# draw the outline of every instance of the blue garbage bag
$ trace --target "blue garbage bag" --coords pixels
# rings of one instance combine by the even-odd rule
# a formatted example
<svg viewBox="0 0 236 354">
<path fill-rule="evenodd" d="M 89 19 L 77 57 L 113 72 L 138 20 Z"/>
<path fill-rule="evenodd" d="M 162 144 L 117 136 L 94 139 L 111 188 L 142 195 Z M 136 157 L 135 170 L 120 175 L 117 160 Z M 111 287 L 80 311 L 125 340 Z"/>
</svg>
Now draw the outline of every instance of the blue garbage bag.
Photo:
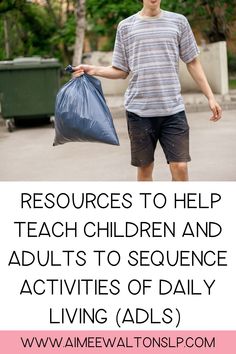
<svg viewBox="0 0 236 354">
<path fill-rule="evenodd" d="M 103 93 L 100 80 L 87 74 L 72 79 L 61 88 L 58 93 L 56 98 L 55 113 L 55 137 L 53 145 L 55 146 L 69 142 L 100 142 L 115 145 L 119 145 L 119 140 L 115 129 L 110 111 L 106 103 Z"/>
</svg>

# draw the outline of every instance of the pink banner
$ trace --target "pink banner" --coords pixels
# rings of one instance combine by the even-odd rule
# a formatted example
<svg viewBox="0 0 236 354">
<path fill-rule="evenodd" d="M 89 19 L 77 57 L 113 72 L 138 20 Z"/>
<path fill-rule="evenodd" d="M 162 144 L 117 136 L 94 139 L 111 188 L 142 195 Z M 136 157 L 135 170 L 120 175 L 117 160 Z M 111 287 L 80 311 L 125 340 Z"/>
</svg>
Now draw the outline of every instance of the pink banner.
<svg viewBox="0 0 236 354">
<path fill-rule="evenodd" d="M 1 353 L 6 354 L 29 354 L 74 353 L 97 353 L 102 354 L 109 353 L 120 354 L 128 353 L 132 354 L 136 353 L 149 354 L 155 353 L 166 354 L 172 353 L 189 354 L 236 354 L 236 331 L 0 331 L 0 343 Z"/>
</svg>

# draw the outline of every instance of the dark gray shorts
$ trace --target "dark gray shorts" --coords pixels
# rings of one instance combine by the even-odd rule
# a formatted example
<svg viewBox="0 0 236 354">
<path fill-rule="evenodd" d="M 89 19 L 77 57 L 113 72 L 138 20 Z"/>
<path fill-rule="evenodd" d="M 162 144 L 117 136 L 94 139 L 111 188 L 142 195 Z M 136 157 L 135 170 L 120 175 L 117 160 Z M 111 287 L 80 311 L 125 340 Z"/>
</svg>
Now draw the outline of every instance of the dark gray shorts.
<svg viewBox="0 0 236 354">
<path fill-rule="evenodd" d="M 191 160 L 189 153 L 189 128 L 184 110 L 182 111 L 170 116 L 160 117 L 141 117 L 131 112 L 127 111 L 127 122 L 129 135 L 131 144 L 131 164 L 135 166 L 140 167 L 150 164 L 154 161 L 154 154 L 158 140 L 160 142 L 168 163 L 175 162 L 187 162 Z"/>
</svg>

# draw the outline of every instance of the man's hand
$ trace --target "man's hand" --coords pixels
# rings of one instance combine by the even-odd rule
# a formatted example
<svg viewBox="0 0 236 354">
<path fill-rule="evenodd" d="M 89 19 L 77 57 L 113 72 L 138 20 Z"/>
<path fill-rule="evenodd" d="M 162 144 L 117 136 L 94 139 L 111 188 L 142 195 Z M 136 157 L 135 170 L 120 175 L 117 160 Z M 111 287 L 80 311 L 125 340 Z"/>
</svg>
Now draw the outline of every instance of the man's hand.
<svg viewBox="0 0 236 354">
<path fill-rule="evenodd" d="M 206 77 L 200 62 L 198 58 L 194 58 L 191 62 L 187 63 L 187 67 L 189 72 L 201 90 L 207 98 L 208 100 L 209 106 L 213 114 L 210 119 L 210 120 L 215 122 L 219 120 L 222 116 L 222 110 L 220 106 L 216 101 L 213 94 Z"/>
<path fill-rule="evenodd" d="M 210 119 L 210 120 L 215 122 L 219 120 L 222 116 L 222 110 L 220 106 L 216 101 L 214 97 L 208 100 L 209 106 L 213 114 Z"/>
<path fill-rule="evenodd" d="M 91 65 L 82 64 L 76 67 L 73 67 L 74 71 L 73 73 L 73 77 L 79 77 L 85 73 L 89 74 L 90 75 L 94 75 L 95 73 L 95 67 Z"/>
</svg>

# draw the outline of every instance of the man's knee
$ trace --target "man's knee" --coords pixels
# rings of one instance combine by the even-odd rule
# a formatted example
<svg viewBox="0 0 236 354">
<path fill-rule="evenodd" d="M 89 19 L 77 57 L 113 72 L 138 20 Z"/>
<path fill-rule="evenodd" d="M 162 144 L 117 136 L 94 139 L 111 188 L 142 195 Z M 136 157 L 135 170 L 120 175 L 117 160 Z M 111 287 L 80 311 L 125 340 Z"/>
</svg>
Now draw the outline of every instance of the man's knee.
<svg viewBox="0 0 236 354">
<path fill-rule="evenodd" d="M 172 175 L 172 179 L 175 181 L 187 181 L 188 179 L 188 169 L 187 162 L 172 162 L 171 164 L 170 162 L 170 167 Z"/>
<path fill-rule="evenodd" d="M 152 175 L 154 164 L 155 163 L 152 163 L 147 165 L 139 167 L 138 168 L 138 175 L 137 177 L 138 181 L 152 181 Z"/>
</svg>

